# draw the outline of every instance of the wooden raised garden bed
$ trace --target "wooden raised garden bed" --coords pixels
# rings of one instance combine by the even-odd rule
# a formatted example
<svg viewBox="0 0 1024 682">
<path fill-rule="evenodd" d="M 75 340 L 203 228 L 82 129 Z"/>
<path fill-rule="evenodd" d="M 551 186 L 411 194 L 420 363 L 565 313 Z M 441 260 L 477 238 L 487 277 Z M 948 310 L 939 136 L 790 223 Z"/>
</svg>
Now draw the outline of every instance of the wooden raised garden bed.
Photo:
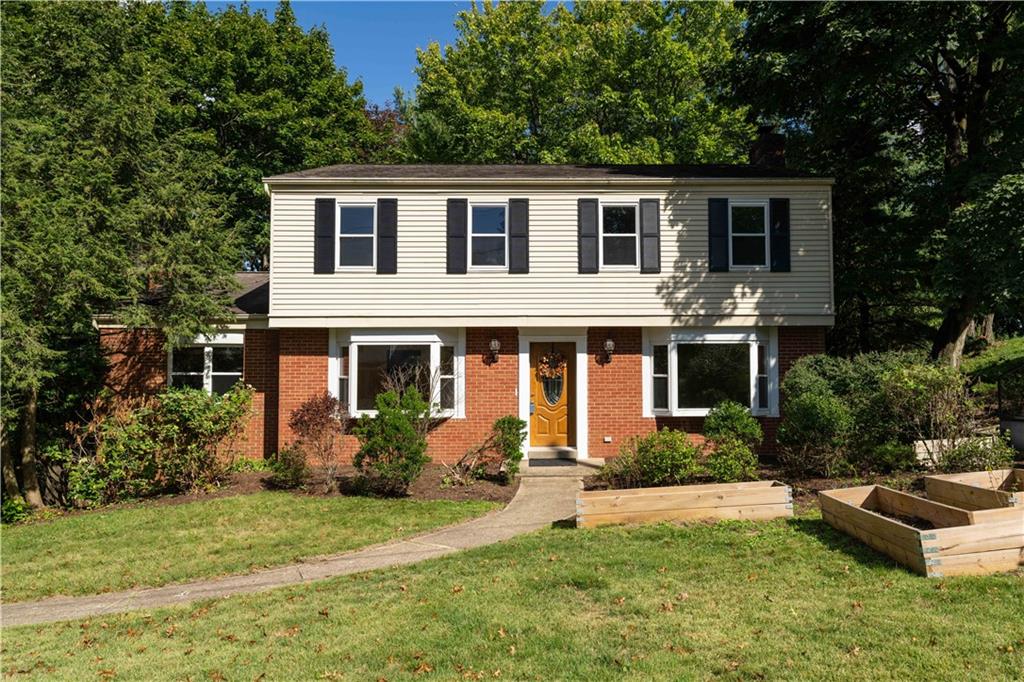
<svg viewBox="0 0 1024 682">
<path fill-rule="evenodd" d="M 926 494 L 929 500 L 975 512 L 975 523 L 1018 517 L 1024 522 L 1024 469 L 1005 469 L 999 470 L 943 475 L 925 476 Z"/>
<path fill-rule="evenodd" d="M 611 524 L 710 519 L 731 519 L 764 520 L 793 516 L 792 493 L 790 487 L 775 481 L 755 481 L 749 482 L 611 490 L 582 491 L 577 496 L 576 527 L 592 527 Z"/>
<path fill-rule="evenodd" d="M 819 499 L 824 520 L 835 528 L 855 537 L 918 573 L 930 577 L 986 574 L 1014 570 L 1024 565 L 1024 517 L 986 517 L 987 512 L 970 511 L 928 500 L 880 486 L 865 486 L 820 492 Z"/>
</svg>

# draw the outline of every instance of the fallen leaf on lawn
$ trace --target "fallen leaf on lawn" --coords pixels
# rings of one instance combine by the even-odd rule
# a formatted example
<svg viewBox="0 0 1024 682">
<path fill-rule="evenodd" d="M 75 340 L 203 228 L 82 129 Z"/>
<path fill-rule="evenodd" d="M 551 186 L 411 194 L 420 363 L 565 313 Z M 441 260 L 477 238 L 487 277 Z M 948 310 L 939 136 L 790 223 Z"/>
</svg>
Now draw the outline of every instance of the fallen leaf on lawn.
<svg viewBox="0 0 1024 682">
<path fill-rule="evenodd" d="M 757 573 L 752 573 L 747 576 L 747 580 L 750 582 L 756 581 L 759 577 Z"/>
<path fill-rule="evenodd" d="M 99 676 L 103 679 L 113 679 L 116 675 L 116 671 L 113 669 L 107 669 L 99 671 Z"/>
<path fill-rule="evenodd" d="M 216 670 L 209 672 L 209 678 L 215 682 L 225 682 L 226 679 L 223 674 Z"/>
<path fill-rule="evenodd" d="M 331 680 L 339 680 L 343 678 L 344 674 L 340 672 L 334 671 L 326 671 L 320 675 L 320 679 Z"/>
<path fill-rule="evenodd" d="M 421 661 L 417 667 L 413 671 L 415 675 L 418 675 L 434 671 L 431 665 L 425 661 Z"/>
<path fill-rule="evenodd" d="M 407 585 L 403 584 L 402 583 L 399 587 L 400 591 L 405 592 L 408 590 L 408 589 Z"/>
<path fill-rule="evenodd" d="M 854 645 L 854 646 L 850 648 L 848 653 L 852 656 L 856 657 L 860 655 L 861 649 L 859 646 Z"/>
<path fill-rule="evenodd" d="M 516 647 L 515 645 L 511 645 L 508 647 L 508 651 L 509 655 L 515 655 L 516 653 Z"/>
<path fill-rule="evenodd" d="M 265 672 L 261 672 L 257 677 L 253 678 L 253 682 L 261 682 L 265 679 L 266 675 L 266 673 Z"/>
<path fill-rule="evenodd" d="M 329 615 L 329 611 L 327 608 L 323 608 L 318 612 L 320 616 L 327 618 Z"/>
<path fill-rule="evenodd" d="M 663 574 L 667 572 L 667 568 L 666 566 L 662 566 L 657 569 L 657 573 Z"/>
<path fill-rule="evenodd" d="M 623 597 L 619 597 L 614 600 L 614 604 L 620 605 L 624 604 L 625 600 L 625 598 Z"/>
<path fill-rule="evenodd" d="M 464 588 L 464 586 L 460 585 L 454 585 L 452 589 L 452 593 L 459 593 L 463 592 Z"/>
<path fill-rule="evenodd" d="M 854 601 L 851 606 L 854 612 L 859 612 L 863 611 L 863 606 L 862 602 L 858 601 Z"/>
<path fill-rule="evenodd" d="M 499 627 L 498 633 L 499 637 L 504 638 L 507 636 L 507 633 L 503 627 Z"/>
<path fill-rule="evenodd" d="M 682 592 L 677 594 L 675 598 L 677 602 L 678 601 L 684 601 L 688 599 L 690 595 L 686 592 Z"/>
<path fill-rule="evenodd" d="M 674 606 L 672 602 L 665 602 L 661 604 L 659 610 L 662 612 L 674 612 Z"/>
<path fill-rule="evenodd" d="M 290 638 L 295 636 L 299 633 L 301 629 L 299 625 L 295 625 L 285 630 L 280 630 L 275 633 L 275 637 L 286 637 Z"/>
<path fill-rule="evenodd" d="M 557 561 L 558 559 L 557 555 L 551 555 L 550 557 L 549 555 L 548 561 L 551 562 Z"/>
</svg>

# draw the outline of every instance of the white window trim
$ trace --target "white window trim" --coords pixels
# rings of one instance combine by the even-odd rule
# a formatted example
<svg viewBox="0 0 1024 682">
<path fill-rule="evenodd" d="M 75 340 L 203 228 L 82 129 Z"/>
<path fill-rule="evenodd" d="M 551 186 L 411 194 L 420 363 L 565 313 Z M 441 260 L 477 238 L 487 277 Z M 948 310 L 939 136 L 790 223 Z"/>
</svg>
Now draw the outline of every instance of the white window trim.
<svg viewBox="0 0 1024 682">
<path fill-rule="evenodd" d="M 490 272 L 507 272 L 509 267 L 509 209 L 507 201 L 491 201 L 467 202 L 467 224 L 469 240 L 468 239 L 467 267 L 469 271 Z M 505 220 L 505 232 L 501 235 L 504 240 L 504 265 L 473 265 L 473 241 L 476 236 L 483 238 L 496 238 L 497 234 L 485 234 L 475 235 L 473 229 L 473 207 L 490 207 L 495 208 L 499 207 L 504 210 Z"/>
<path fill-rule="evenodd" d="M 377 201 L 337 201 L 335 212 L 335 228 L 336 250 L 335 263 L 336 271 L 345 272 L 376 272 L 376 261 L 378 226 L 378 220 Z M 341 266 L 341 240 L 348 238 L 364 238 L 368 235 L 342 235 L 340 231 L 341 227 L 341 214 L 342 208 L 350 208 L 353 207 L 372 208 L 373 214 L 372 241 L 371 254 L 372 260 L 371 265 Z"/>
<path fill-rule="evenodd" d="M 750 388 L 748 406 L 754 416 L 779 417 L 778 336 L 776 327 L 757 328 L 703 329 L 688 329 L 684 330 L 661 328 L 645 329 L 643 335 L 642 371 L 643 375 L 642 408 L 645 417 L 681 417 L 706 416 L 711 408 L 678 408 L 678 369 L 676 346 L 682 343 L 736 344 L 747 343 L 749 347 Z M 655 345 L 668 345 L 669 409 L 653 409 L 653 349 Z M 768 409 L 757 408 L 759 400 L 757 381 L 757 344 L 766 345 L 768 380 Z"/>
<path fill-rule="evenodd" d="M 607 201 L 600 200 L 598 214 L 599 234 L 599 271 L 640 272 L 641 241 L 640 236 L 640 213 L 639 200 L 621 200 Z M 635 231 L 633 236 L 635 245 L 635 265 L 605 265 L 604 260 L 604 207 L 618 207 L 616 206 L 630 207 L 634 208 L 635 222 Z M 614 238 L 627 238 L 627 235 L 608 235 Z"/>
<path fill-rule="evenodd" d="M 766 271 L 770 269 L 769 213 L 769 201 L 765 199 L 740 199 L 734 200 L 730 199 L 728 203 L 728 235 L 729 267 L 730 271 Z M 763 235 L 765 248 L 765 260 L 764 265 L 738 265 L 733 262 L 733 226 L 732 211 L 733 207 L 759 207 L 763 209 L 763 219 L 764 231 Z M 752 238 L 757 235 L 737 235 L 741 238 L 745 236 Z"/>
<path fill-rule="evenodd" d="M 224 333 L 207 336 L 203 335 L 197 336 L 182 347 L 203 347 L 204 364 L 202 372 L 175 372 L 173 368 L 173 350 L 167 351 L 167 387 L 173 387 L 173 374 L 192 376 L 203 376 L 203 389 L 208 395 L 212 395 L 213 376 L 238 375 L 240 380 L 244 380 L 244 333 Z M 212 367 L 213 346 L 236 346 L 243 349 L 243 366 L 241 372 L 213 372 Z"/>
<path fill-rule="evenodd" d="M 465 419 L 465 329 L 445 330 L 421 330 L 370 331 L 331 329 L 329 333 L 328 384 L 329 393 L 343 402 L 349 409 L 350 416 L 377 415 L 377 410 L 354 410 L 358 393 L 358 356 L 360 347 L 374 345 L 422 345 L 430 347 L 430 363 L 432 376 L 440 364 L 441 346 L 454 346 L 455 396 L 455 409 L 434 409 L 434 416 L 440 418 Z M 341 348 L 348 346 L 348 396 L 338 395 L 341 375 Z M 437 406 L 440 400 L 440 381 L 430 398 L 431 406 Z"/>
</svg>

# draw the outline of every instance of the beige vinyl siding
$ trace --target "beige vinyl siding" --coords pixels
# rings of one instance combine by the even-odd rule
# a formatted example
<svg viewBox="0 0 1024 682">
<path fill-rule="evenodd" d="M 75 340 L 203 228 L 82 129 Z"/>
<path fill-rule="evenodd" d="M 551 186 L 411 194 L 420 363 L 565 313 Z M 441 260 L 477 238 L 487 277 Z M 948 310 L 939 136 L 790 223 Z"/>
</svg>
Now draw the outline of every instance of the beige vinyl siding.
<svg viewBox="0 0 1024 682">
<path fill-rule="evenodd" d="M 288 326 L 290 320 L 305 324 L 414 320 L 433 318 L 486 321 L 526 317 L 557 326 L 598 319 L 649 324 L 677 324 L 700 318 L 716 318 L 717 323 L 814 319 L 832 316 L 832 290 L 829 185 L 804 183 L 627 187 L 622 189 L 510 187 L 507 192 L 486 188 L 379 188 L 363 191 L 348 188 L 279 188 L 272 191 L 270 311 L 271 326 Z M 313 275 L 313 225 L 315 197 L 354 201 L 398 197 L 398 275 L 378 275 L 366 272 L 341 272 L 325 275 Z M 792 271 L 788 273 L 756 272 L 708 273 L 707 198 L 790 198 Z M 661 204 L 661 274 L 614 271 L 580 276 L 577 271 L 577 200 L 588 196 L 611 202 L 659 197 Z M 515 197 L 529 198 L 530 274 L 493 272 L 446 275 L 446 199 L 465 198 L 472 202 L 502 202 Z"/>
</svg>

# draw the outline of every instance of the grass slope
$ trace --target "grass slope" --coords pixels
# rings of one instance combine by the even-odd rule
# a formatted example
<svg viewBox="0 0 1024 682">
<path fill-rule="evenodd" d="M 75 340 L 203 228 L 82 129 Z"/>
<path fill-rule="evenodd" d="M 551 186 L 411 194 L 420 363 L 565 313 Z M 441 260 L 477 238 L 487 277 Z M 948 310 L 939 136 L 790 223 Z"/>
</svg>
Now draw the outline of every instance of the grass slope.
<svg viewBox="0 0 1024 682">
<path fill-rule="evenodd" d="M 408 567 L 340 578 L 315 584 L 142 614 L 3 631 L 3 672 L 32 679 L 145 679 L 495 679 L 752 679 L 907 680 L 1019 679 L 1024 668 L 1024 574 L 938 580 L 920 578 L 827 526 L 817 516 L 759 524 L 736 522 L 709 525 L 547 530 L 504 543 Z"/>
<path fill-rule="evenodd" d="M 149 505 L 100 511 L 60 518 L 52 521 L 4 528 L 2 536 L 2 573 L 3 601 L 10 602 L 56 595 L 82 595 L 183 581 L 293 562 L 301 558 L 346 551 L 461 521 L 484 513 L 499 506 L 489 502 L 416 501 L 342 497 L 313 497 L 280 492 L 264 492 L 174 505 Z"/>
<path fill-rule="evenodd" d="M 1024 363 L 1024 337 L 1014 337 L 1000 340 L 975 355 L 964 357 L 962 364 L 963 371 L 988 383 L 994 383 L 1002 372 L 1015 365 Z"/>
</svg>

